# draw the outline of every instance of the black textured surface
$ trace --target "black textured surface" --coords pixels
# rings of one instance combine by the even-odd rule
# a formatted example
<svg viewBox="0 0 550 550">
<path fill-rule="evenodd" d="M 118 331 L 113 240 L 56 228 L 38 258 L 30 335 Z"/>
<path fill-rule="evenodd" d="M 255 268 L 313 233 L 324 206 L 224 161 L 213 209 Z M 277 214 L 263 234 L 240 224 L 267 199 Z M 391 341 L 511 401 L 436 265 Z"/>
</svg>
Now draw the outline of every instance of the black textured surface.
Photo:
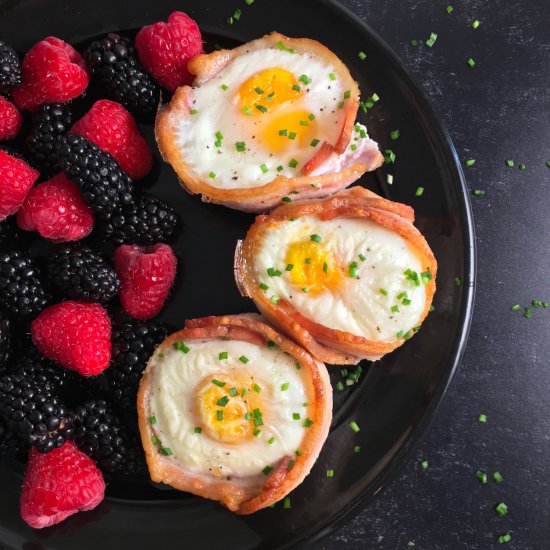
<svg viewBox="0 0 550 550">
<path fill-rule="evenodd" d="M 472 197 L 477 244 L 478 268 L 474 317 L 466 353 L 433 425 L 403 471 L 360 515 L 318 547 L 323 550 L 400 549 L 415 541 L 414 549 L 475 549 L 486 548 L 545 549 L 550 547 L 550 468 L 549 407 L 550 310 L 535 309 L 530 320 L 521 315 L 532 299 L 550 300 L 550 260 L 546 240 L 550 232 L 550 168 L 544 164 L 550 159 L 550 74 L 548 64 L 550 49 L 550 18 L 547 1 L 533 0 L 526 2 L 473 0 L 442 2 L 423 0 L 342 0 L 343 4 L 360 16 L 391 45 L 423 85 L 449 131 L 462 160 L 475 159 L 477 163 L 464 169 L 470 188 L 486 190 L 485 197 Z M 422 44 L 411 46 L 410 39 L 426 40 L 432 31 L 439 35 L 431 50 Z M 489 473 L 489 483 L 483 486 L 473 475 L 478 468 Z M 508 514 L 500 519 L 493 508 L 501 500 L 508 505 Z M 496 537 L 508 531 L 513 538 L 508 544 L 498 545 Z M 490 476 L 497 469 L 505 480 L 497 485 Z M 465 62 L 469 56 L 477 62 L 472 70 Z M 430 462 L 427 471 L 418 466 L 424 458 Z M 477 421 L 479 413 L 487 414 L 487 424 Z M 510 305 L 521 303 L 521 311 L 510 311 Z M 448 2 L 455 8 L 450 15 L 444 10 Z M 470 24 L 476 19 L 482 23 L 475 31 Z M 504 166 L 507 159 L 515 160 L 514 168 Z M 518 170 L 518 163 L 526 164 L 525 171 Z"/>
</svg>

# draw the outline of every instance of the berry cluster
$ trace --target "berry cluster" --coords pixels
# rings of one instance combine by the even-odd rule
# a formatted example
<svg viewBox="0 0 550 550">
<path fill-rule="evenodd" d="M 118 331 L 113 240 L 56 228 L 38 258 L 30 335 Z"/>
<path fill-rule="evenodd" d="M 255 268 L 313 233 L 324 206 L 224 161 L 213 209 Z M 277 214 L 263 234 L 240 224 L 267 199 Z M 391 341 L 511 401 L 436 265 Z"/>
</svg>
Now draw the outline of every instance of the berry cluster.
<svg viewBox="0 0 550 550">
<path fill-rule="evenodd" d="M 93 508 L 102 500 L 105 488 L 104 476 L 126 478 L 144 473 L 144 454 L 136 437 L 135 408 L 138 385 L 147 361 L 168 331 L 155 317 L 162 309 L 176 277 L 177 259 L 170 245 L 180 224 L 176 212 L 158 197 L 142 193 L 135 181 L 148 176 L 153 166 L 153 155 L 135 120 L 150 123 L 158 107 L 161 86 L 170 91 L 190 82 L 186 60 L 202 51 L 201 34 L 194 20 L 176 11 L 167 21 L 144 27 L 135 40 L 110 32 L 80 52 L 59 38 L 48 37 L 34 45 L 21 60 L 13 48 L 0 39 L 0 457 L 28 462 L 21 500 L 21 515 L 30 526 L 38 528 L 57 523 L 74 512 Z M 26 231 L 49 242 L 47 260 L 36 259 L 37 240 Z M 84 94 L 90 83 L 101 98 L 87 108 Z M 169 48 L 159 48 L 159 40 L 169 41 Z M 86 113 L 75 122 L 72 114 Z M 1 141 L 17 140 L 5 147 Z"/>
</svg>

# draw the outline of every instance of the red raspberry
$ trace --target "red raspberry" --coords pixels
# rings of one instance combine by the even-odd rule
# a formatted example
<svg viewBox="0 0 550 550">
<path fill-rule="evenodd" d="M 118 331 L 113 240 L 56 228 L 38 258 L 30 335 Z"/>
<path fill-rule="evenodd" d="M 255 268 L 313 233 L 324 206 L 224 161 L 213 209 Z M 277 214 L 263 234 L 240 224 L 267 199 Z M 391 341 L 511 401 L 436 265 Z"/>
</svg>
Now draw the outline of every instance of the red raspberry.
<svg viewBox="0 0 550 550">
<path fill-rule="evenodd" d="M 37 231 L 44 238 L 53 242 L 64 242 L 78 240 L 90 234 L 93 228 L 94 220 L 91 208 L 84 203 L 78 187 L 63 174 L 59 174 L 49 180 L 36 186 L 30 191 L 17 214 L 17 223 L 21 229 L 29 231 Z"/>
<path fill-rule="evenodd" d="M 17 136 L 22 126 L 23 118 L 21 114 L 17 109 L 15 105 L 0 95 L 0 141 L 5 140 L 11 140 Z"/>
<path fill-rule="evenodd" d="M 39 172 L 32 168 L 23 161 L 0 150 L 0 221 L 2 221 L 8 216 L 14 213 L 19 209 L 30 189 L 39 176 Z"/>
<path fill-rule="evenodd" d="M 22 86 L 13 90 L 12 95 L 15 102 L 20 108 L 34 111 L 43 103 L 65 102 L 75 98 L 82 94 L 89 84 L 89 76 L 86 70 L 84 60 L 74 48 L 60 39 L 53 37 L 48 37 L 32 47 L 24 58 L 22 65 Z"/>
<path fill-rule="evenodd" d="M 157 244 L 150 247 L 146 247 L 135 245 L 123 245 L 116 250 L 114 258 L 114 266 L 121 280 L 120 299 L 122 305 L 126 312 L 133 317 L 143 320 L 156 316 L 162 308 L 175 278 L 177 266 L 177 259 L 171 247 L 165 244 Z"/>
<path fill-rule="evenodd" d="M 111 351 L 111 323 L 106 311 L 100 304 L 71 301 L 66 301 L 48 307 L 35 318 L 31 325 L 31 333 L 33 342 L 43 355 L 69 369 L 75 370 L 84 376 L 91 376 L 99 374 L 109 366 Z"/>
<path fill-rule="evenodd" d="M 110 154 L 117 160 L 123 170 L 133 179 L 141 179 L 152 169 L 152 153 L 146 141 L 141 135 L 132 115 L 121 104 L 108 100 L 101 100 L 96 102 L 88 112 L 77 122 L 72 126 L 71 133 L 82 136 L 91 141 Z"/>
<path fill-rule="evenodd" d="M 33 528 L 43 528 L 59 523 L 69 516 L 78 512 L 92 510 L 104 499 L 105 483 L 102 475 L 94 461 L 79 450 L 73 442 L 68 441 L 61 446 L 46 454 L 38 452 L 33 446 L 29 453 L 29 459 L 20 499 L 20 513 L 23 520 Z"/>
<path fill-rule="evenodd" d="M 135 43 L 139 58 L 145 69 L 165 88 L 174 92 L 179 86 L 191 83 L 192 77 L 187 69 L 187 61 L 203 52 L 202 37 L 197 23 L 183 12 L 175 11 L 168 17 L 168 23 L 160 22 L 141 28 L 136 37 Z"/>
</svg>

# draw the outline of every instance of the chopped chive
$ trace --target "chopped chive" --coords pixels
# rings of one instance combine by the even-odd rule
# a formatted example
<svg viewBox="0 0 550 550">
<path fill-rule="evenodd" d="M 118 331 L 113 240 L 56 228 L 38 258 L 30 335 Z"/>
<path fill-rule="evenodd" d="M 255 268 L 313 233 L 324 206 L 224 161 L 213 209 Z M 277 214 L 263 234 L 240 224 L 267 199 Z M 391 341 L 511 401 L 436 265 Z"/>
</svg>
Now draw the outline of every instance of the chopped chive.
<svg viewBox="0 0 550 550">
<path fill-rule="evenodd" d="M 248 106 L 244 106 L 246 107 L 243 107 L 243 111 L 246 115 L 250 116 L 252 115 L 252 111 Z"/>
<path fill-rule="evenodd" d="M 215 136 L 217 139 L 218 140 L 222 140 L 223 138 L 223 134 L 219 131 L 218 130 L 215 134 Z"/>
<path fill-rule="evenodd" d="M 438 36 L 436 33 L 432 32 L 431 31 L 429 38 L 425 41 L 425 45 L 430 48 L 434 45 L 436 41 Z"/>
<path fill-rule="evenodd" d="M 267 476 L 273 469 L 271 466 L 268 465 L 263 468 L 262 473 Z"/>
<path fill-rule="evenodd" d="M 473 166 L 475 163 L 475 159 L 469 159 L 465 161 L 465 165 L 468 167 Z"/>
<path fill-rule="evenodd" d="M 293 420 L 300 420 L 301 418 L 300 413 L 293 413 L 292 416 Z"/>
<path fill-rule="evenodd" d="M 223 396 L 223 397 L 217 400 L 216 405 L 223 407 L 225 407 L 229 401 L 229 397 L 227 396 Z"/>
<path fill-rule="evenodd" d="M 355 421 L 350 421 L 349 423 L 349 427 L 356 433 L 360 431 L 360 429 L 358 425 Z"/>
<path fill-rule="evenodd" d="M 240 152 L 245 152 L 246 148 L 245 142 L 236 142 L 235 145 L 237 151 Z"/>
<path fill-rule="evenodd" d="M 268 168 L 265 163 L 262 163 L 260 166 L 261 171 L 265 174 L 266 173 L 267 173 L 269 169 Z"/>
<path fill-rule="evenodd" d="M 366 260 L 366 256 L 364 256 L 361 252 L 358 256 L 361 261 L 365 261 Z"/>
<path fill-rule="evenodd" d="M 328 469 L 326 473 L 326 477 L 331 478 L 334 476 L 334 470 L 332 469 Z"/>
<path fill-rule="evenodd" d="M 311 121 L 315 120 L 316 117 L 315 116 L 313 113 L 310 113 L 307 118 Z"/>
<path fill-rule="evenodd" d="M 430 463 L 426 460 L 425 460 L 420 463 L 421 468 L 425 470 L 426 469 L 428 468 L 429 464 Z"/>
<path fill-rule="evenodd" d="M 264 425 L 262 417 L 258 417 L 253 420 L 253 424 L 257 427 Z"/>
<path fill-rule="evenodd" d="M 358 266 L 357 262 L 354 261 L 349 264 L 349 276 L 352 278 L 358 278 Z"/>
<path fill-rule="evenodd" d="M 513 167 L 514 165 L 514 161 L 512 160 L 507 160 L 506 162 L 506 166 L 509 167 Z"/>
<path fill-rule="evenodd" d="M 290 264 L 291 263 L 287 264 L 287 265 L 285 269 L 287 271 L 292 271 L 293 267 L 294 269 L 294 264 Z"/>
<path fill-rule="evenodd" d="M 421 279 L 424 284 L 428 284 L 430 280 L 432 280 L 433 277 L 430 271 L 428 270 L 429 271 L 422 272 L 420 275 Z"/>
<path fill-rule="evenodd" d="M 222 147 L 222 141 L 220 140 L 218 140 L 214 143 L 215 147 L 220 148 Z"/>
<path fill-rule="evenodd" d="M 216 417 L 218 421 L 224 420 L 223 419 L 223 411 L 221 410 L 217 410 L 216 413 Z"/>
<path fill-rule="evenodd" d="M 264 106 L 256 103 L 255 108 L 263 113 L 265 113 L 267 112 L 267 108 Z"/>
<path fill-rule="evenodd" d="M 507 505 L 503 502 L 501 502 L 496 505 L 495 509 L 498 515 L 501 517 L 505 516 L 507 513 L 508 509 Z"/>
<path fill-rule="evenodd" d="M 336 78 L 335 74 L 331 72 L 330 74 L 329 72 L 329 78 L 331 81 L 335 81 L 336 79 Z"/>
<path fill-rule="evenodd" d="M 292 90 L 299 92 L 301 91 L 301 87 L 300 86 L 295 84 L 295 85 L 292 86 Z"/>
<path fill-rule="evenodd" d="M 301 365 L 300 362 L 296 361 L 295 363 L 295 367 L 298 371 L 299 370 L 301 369 Z"/>
<path fill-rule="evenodd" d="M 249 421 L 252 420 L 252 413 L 248 412 L 245 415 L 245 420 Z"/>
<path fill-rule="evenodd" d="M 154 434 L 151 438 L 151 442 L 156 446 L 159 442 L 158 437 L 155 435 Z"/>
<path fill-rule="evenodd" d="M 254 89 L 258 95 L 260 95 L 264 93 L 264 92 L 261 88 L 257 87 L 254 88 Z"/>
<path fill-rule="evenodd" d="M 274 295 L 270 297 L 270 302 L 274 304 L 275 305 L 277 305 L 280 299 L 278 296 Z"/>
<path fill-rule="evenodd" d="M 456 277 L 455 276 L 454 281 L 457 286 L 461 286 L 462 282 L 460 277 Z"/>
<path fill-rule="evenodd" d="M 353 452 L 356 454 L 358 454 L 360 452 L 361 448 L 360 446 L 354 446 Z"/>
<path fill-rule="evenodd" d="M 424 191 L 424 189 L 423 187 L 419 187 L 416 189 L 415 196 L 417 196 L 418 197 L 423 195 Z"/>
<path fill-rule="evenodd" d="M 173 454 L 172 450 L 170 448 L 166 447 L 167 448 L 161 448 L 161 453 L 166 456 L 169 456 Z"/>
<path fill-rule="evenodd" d="M 480 414 L 478 417 L 478 421 L 482 423 L 486 423 L 487 421 L 487 416 L 484 414 Z"/>
<path fill-rule="evenodd" d="M 288 47 L 281 41 L 279 41 L 277 45 L 279 49 L 283 51 L 287 51 L 289 53 L 294 53 L 294 49 Z"/>
<path fill-rule="evenodd" d="M 307 75 L 303 74 L 297 79 L 307 85 L 308 84 L 310 84 L 312 80 Z"/>
<path fill-rule="evenodd" d="M 195 427 L 194 429 L 194 433 L 198 433 L 198 434 L 202 433 L 202 428 L 200 427 Z"/>
<path fill-rule="evenodd" d="M 507 543 L 511 540 L 511 535 L 508 533 L 504 533 L 506 534 L 501 535 L 497 538 L 498 544 Z"/>
<path fill-rule="evenodd" d="M 367 56 L 366 55 L 363 51 L 359 51 L 361 52 L 358 52 L 358 56 L 361 61 L 365 60 Z"/>
<path fill-rule="evenodd" d="M 150 424 L 156 424 L 157 421 L 155 416 L 150 416 L 149 419 Z"/>
<path fill-rule="evenodd" d="M 550 161 L 549 159 L 546 163 L 546 166 L 550 168 Z"/>
<path fill-rule="evenodd" d="M 385 295 L 383 296 L 387 296 L 388 294 L 388 293 L 385 289 L 381 288 L 379 290 L 380 294 Z"/>
<path fill-rule="evenodd" d="M 290 384 L 287 382 L 286 382 L 281 385 L 281 391 L 286 391 L 288 389 Z"/>
<path fill-rule="evenodd" d="M 472 27 L 473 29 L 477 29 L 479 27 L 480 23 L 480 21 L 478 20 L 474 20 L 472 23 Z"/>
<path fill-rule="evenodd" d="M 473 68 L 476 64 L 475 60 L 473 58 L 469 57 L 466 61 L 466 62 L 470 68 Z"/>
<path fill-rule="evenodd" d="M 525 170 L 526 167 L 525 164 L 521 163 L 519 164 L 518 165 L 518 169 L 522 171 Z"/>
<path fill-rule="evenodd" d="M 542 302 L 539 300 L 532 300 L 531 305 L 534 307 L 543 307 L 543 302 Z"/>
<path fill-rule="evenodd" d="M 253 435 L 256 437 L 261 437 L 263 433 L 263 431 L 257 428 L 255 428 L 253 432 Z"/>
<path fill-rule="evenodd" d="M 429 312 L 431 312 L 435 311 L 435 306 L 431 305 L 430 304 Z"/>
<path fill-rule="evenodd" d="M 487 482 L 488 482 L 486 473 L 480 470 L 477 470 L 475 474 L 475 477 L 483 484 L 487 484 Z"/>
<path fill-rule="evenodd" d="M 276 169 L 279 172 L 284 170 L 284 167 L 282 165 L 278 165 Z"/>
<path fill-rule="evenodd" d="M 350 90 L 346 90 L 344 93 L 344 99 L 349 99 L 351 96 L 351 92 Z"/>
<path fill-rule="evenodd" d="M 267 443 L 271 445 L 272 444 L 275 442 L 275 437 L 272 436 L 267 442 Z"/>
<path fill-rule="evenodd" d="M 269 289 L 269 286 L 264 283 L 260 283 L 259 286 L 261 289 L 265 291 Z"/>
<path fill-rule="evenodd" d="M 234 19 L 238 21 L 240 20 L 240 17 L 242 13 L 241 9 L 237 8 L 234 13 L 233 16 Z"/>
<path fill-rule="evenodd" d="M 344 105 L 344 101 L 339 101 L 337 105 L 340 109 L 344 107 L 345 103 Z"/>
<path fill-rule="evenodd" d="M 504 480 L 503 479 L 501 475 L 498 471 L 495 471 L 493 474 L 493 478 L 496 483 L 500 483 Z"/>
<path fill-rule="evenodd" d="M 290 497 L 285 497 L 285 498 L 283 502 L 283 508 L 286 509 L 291 509 L 291 502 Z"/>
<path fill-rule="evenodd" d="M 196 109 L 190 109 L 190 111 L 189 111 L 191 115 L 199 114 L 197 113 L 200 112 Z"/>
<path fill-rule="evenodd" d="M 184 353 L 188 353 L 190 350 L 191 349 L 182 342 L 175 342 L 173 346 L 175 350 L 181 351 Z"/>
<path fill-rule="evenodd" d="M 293 159 L 290 160 L 288 164 L 290 168 L 296 168 L 298 165 L 299 164 L 297 160 L 293 158 Z"/>
<path fill-rule="evenodd" d="M 300 449 L 296 449 L 295 453 L 297 456 L 301 456 L 302 455 L 302 451 Z"/>
<path fill-rule="evenodd" d="M 219 387 L 224 387 L 226 384 L 226 382 L 222 382 L 222 381 L 216 379 L 212 379 L 211 382 L 215 385 Z"/>
<path fill-rule="evenodd" d="M 226 351 L 219 353 L 219 360 L 229 359 L 228 358 L 228 352 Z"/>
<path fill-rule="evenodd" d="M 480 189 L 475 189 L 473 192 L 474 196 L 479 197 L 485 196 L 485 191 Z"/>
<path fill-rule="evenodd" d="M 315 147 L 319 144 L 320 140 L 315 138 L 315 139 L 312 140 L 310 144 L 313 147 Z"/>
<path fill-rule="evenodd" d="M 314 421 L 308 418 L 306 418 L 303 423 L 303 427 L 306 428 L 308 428 L 312 426 L 314 422 Z"/>
<path fill-rule="evenodd" d="M 412 301 L 410 299 L 406 298 L 404 300 L 403 298 L 402 305 L 406 306 L 410 305 Z"/>
<path fill-rule="evenodd" d="M 446 6 L 446 11 L 448 14 L 452 13 L 454 9 L 452 5 L 451 6 L 450 4 Z"/>
<path fill-rule="evenodd" d="M 224 84 L 222 84 L 221 87 L 222 90 L 225 91 L 228 89 L 228 86 Z"/>
<path fill-rule="evenodd" d="M 356 151 L 357 147 L 357 145 L 355 144 L 351 144 L 350 148 L 352 151 Z"/>
<path fill-rule="evenodd" d="M 271 277 L 281 276 L 282 274 L 282 272 L 272 267 L 271 267 L 267 269 L 267 274 Z"/>
<path fill-rule="evenodd" d="M 392 150 L 388 149 L 389 150 L 385 150 L 385 153 L 384 160 L 386 164 L 391 164 L 395 163 L 396 156 L 394 152 Z"/>
<path fill-rule="evenodd" d="M 250 361 L 249 360 L 246 356 L 243 355 L 239 357 L 239 359 L 242 363 L 246 364 Z"/>
<path fill-rule="evenodd" d="M 296 136 L 296 133 L 294 132 L 289 132 L 288 137 L 289 139 L 294 140 Z"/>
<path fill-rule="evenodd" d="M 280 130 L 279 131 L 279 135 L 282 136 L 288 136 L 288 130 L 286 129 L 282 129 Z"/>
<path fill-rule="evenodd" d="M 409 268 L 402 273 L 407 276 L 406 278 L 413 283 L 414 286 L 419 286 L 420 284 L 419 278 L 417 273 Z"/>
<path fill-rule="evenodd" d="M 238 391 L 235 387 L 231 387 L 229 391 L 229 395 L 232 397 L 236 397 L 238 395 Z"/>
<path fill-rule="evenodd" d="M 411 45 L 415 46 L 419 43 L 418 42 L 416 39 L 412 39 L 411 41 Z"/>
<path fill-rule="evenodd" d="M 396 337 L 399 338 L 403 336 L 403 330 L 401 330 L 396 333 Z"/>
<path fill-rule="evenodd" d="M 255 383 L 252 387 L 253 389 L 256 393 L 260 393 L 261 391 L 261 387 Z"/>
<path fill-rule="evenodd" d="M 532 314 L 532 310 L 529 308 L 524 308 L 524 311 L 523 316 L 526 318 L 530 318 Z"/>
<path fill-rule="evenodd" d="M 285 196 L 284 198 L 283 196 L 281 200 L 284 202 L 288 202 L 286 203 L 292 202 L 292 199 L 289 197 Z"/>
<path fill-rule="evenodd" d="M 312 234 L 310 237 L 311 241 L 313 241 L 317 243 L 319 243 L 321 242 L 321 238 L 320 236 L 316 234 Z"/>
<path fill-rule="evenodd" d="M 393 140 L 397 140 L 400 136 L 400 132 L 399 130 L 395 130 L 390 132 L 390 138 Z"/>
</svg>

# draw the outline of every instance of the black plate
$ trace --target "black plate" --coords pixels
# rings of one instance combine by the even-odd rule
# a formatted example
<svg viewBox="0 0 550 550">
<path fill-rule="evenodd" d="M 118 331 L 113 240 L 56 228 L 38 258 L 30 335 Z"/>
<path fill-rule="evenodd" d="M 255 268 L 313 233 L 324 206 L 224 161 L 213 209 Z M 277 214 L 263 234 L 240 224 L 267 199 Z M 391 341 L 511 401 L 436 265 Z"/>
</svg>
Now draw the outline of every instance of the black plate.
<svg viewBox="0 0 550 550">
<path fill-rule="evenodd" d="M 198 21 L 211 50 L 215 43 L 231 46 L 276 30 L 290 36 L 307 36 L 323 42 L 345 62 L 360 85 L 364 98 L 375 92 L 382 98 L 367 115 L 359 114 L 382 149 L 394 149 L 397 162 L 363 178 L 360 183 L 389 198 L 411 204 L 416 210 L 416 225 L 427 238 L 440 264 L 435 308 L 418 335 L 394 353 L 369 367 L 358 386 L 335 394 L 335 413 L 331 434 L 312 473 L 292 495 L 292 510 L 284 510 L 281 505 L 247 517 L 236 516 L 209 501 L 142 483 L 110 485 L 107 498 L 96 510 L 75 515 L 58 526 L 33 532 L 18 517 L 18 502 L 22 472 L 10 464 L 0 464 L 0 540 L 8 548 L 91 549 L 102 548 L 153 550 L 176 547 L 206 550 L 233 548 L 280 548 L 317 539 L 351 517 L 359 505 L 382 488 L 424 431 L 457 366 L 465 343 L 472 309 L 474 262 L 473 228 L 467 191 L 454 147 L 430 107 L 423 92 L 390 48 L 365 24 L 335 2 L 327 0 L 300 0 L 258 1 L 249 7 L 243 2 L 228 3 L 222 0 L 153 1 L 149 0 L 0 0 L 0 37 L 23 51 L 49 34 L 78 44 L 104 32 L 135 29 L 166 17 L 172 10 L 183 9 Z M 206 204 L 182 192 L 170 167 L 161 164 L 157 153 L 156 166 L 150 182 L 153 192 L 172 203 L 184 220 L 183 232 L 174 245 L 180 257 L 180 273 L 175 294 L 161 317 L 177 328 L 185 318 L 253 310 L 253 304 L 239 296 L 231 274 L 235 241 L 244 236 L 253 216 Z M 226 21 L 238 4 L 244 12 L 231 27 Z M 348 426 L 350 419 L 356 420 L 362 430 L 355 434 Z M 399 128 L 402 137 L 391 142 L 388 132 Z M 386 173 L 394 174 L 393 186 L 386 185 Z M 418 186 L 426 188 L 421 198 L 414 195 Z M 151 140 L 152 127 L 141 126 Z M 326 469 L 334 469 L 334 478 L 326 478 Z M 359 50 L 367 53 L 365 62 L 358 58 Z M 339 380 L 339 370 L 333 369 L 333 381 Z M 362 446 L 359 454 L 352 452 L 355 445 Z"/>
</svg>

